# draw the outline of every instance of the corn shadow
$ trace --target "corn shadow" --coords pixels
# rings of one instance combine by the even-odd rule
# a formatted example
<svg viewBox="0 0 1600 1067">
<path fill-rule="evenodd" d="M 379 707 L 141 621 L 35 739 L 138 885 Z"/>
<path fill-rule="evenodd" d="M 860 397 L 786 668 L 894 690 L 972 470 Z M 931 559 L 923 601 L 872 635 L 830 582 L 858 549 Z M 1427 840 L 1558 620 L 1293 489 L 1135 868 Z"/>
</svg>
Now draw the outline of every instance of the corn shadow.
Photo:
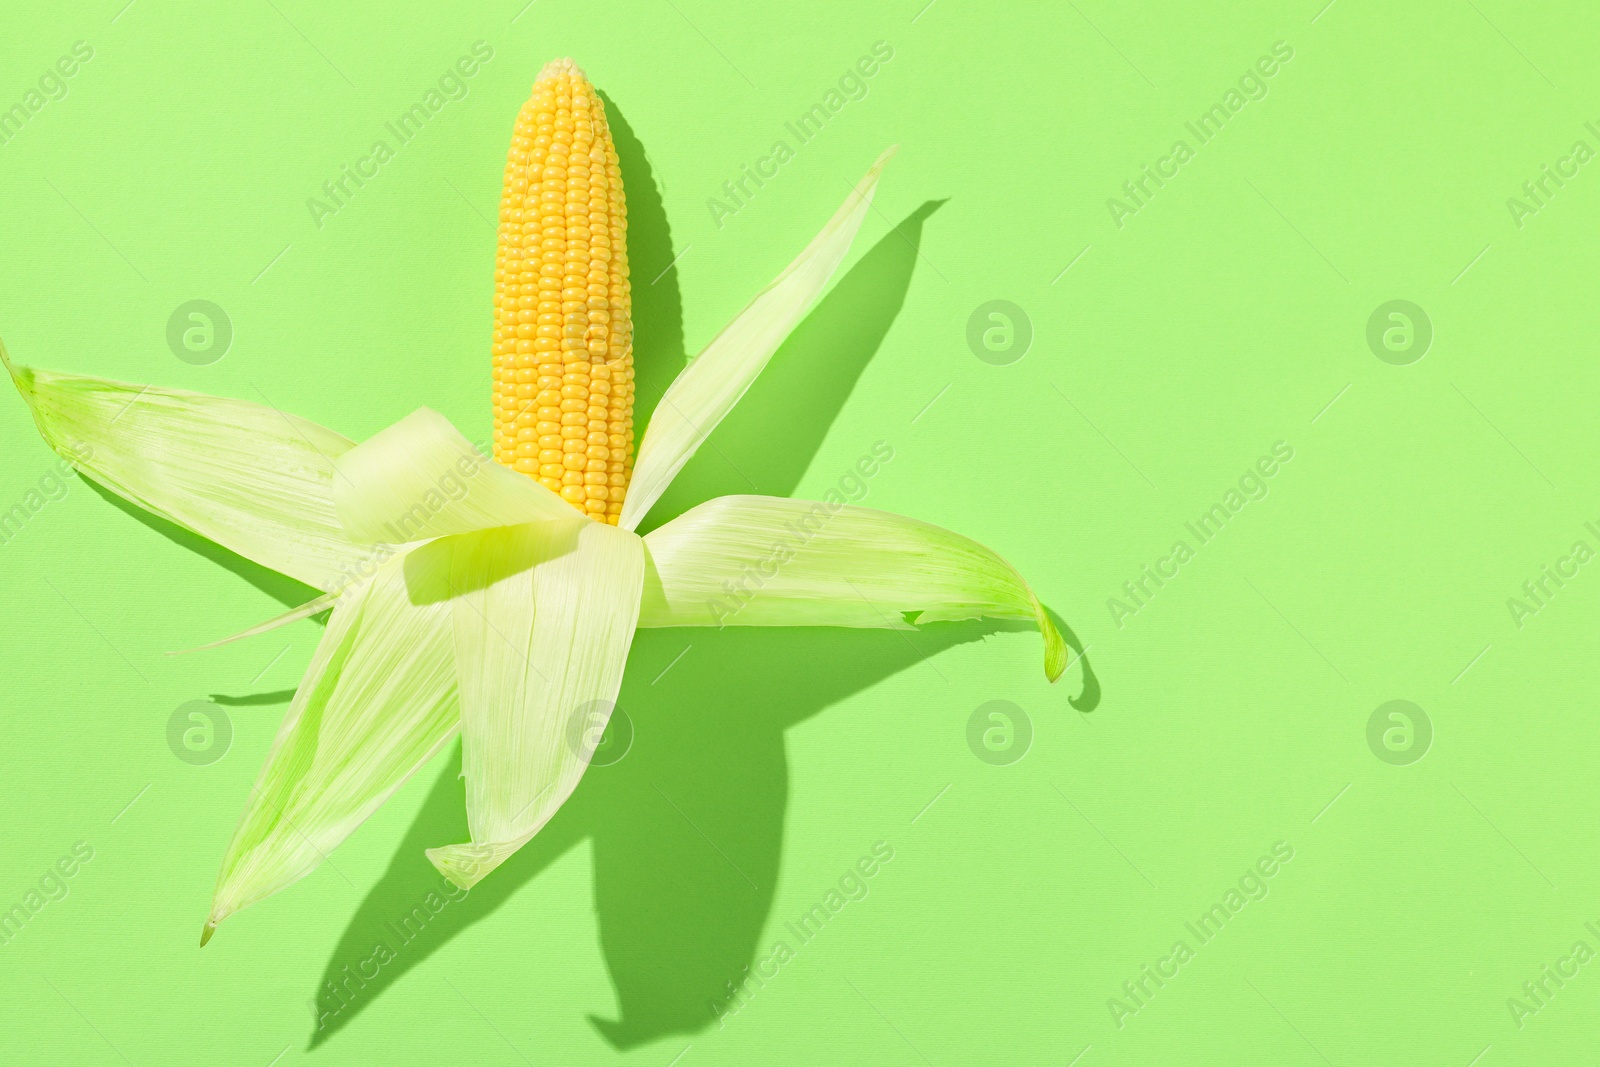
<svg viewBox="0 0 1600 1067">
<path fill-rule="evenodd" d="M 745 628 L 640 630 L 634 641 L 618 704 L 633 726 L 632 744 L 617 762 L 591 768 L 572 797 L 535 839 L 465 897 L 444 884 L 423 849 L 467 837 L 458 752 L 439 776 L 383 877 L 359 907 L 330 957 L 313 1001 L 317 1020 L 308 1047 L 314 1050 L 353 1022 L 383 991 L 467 928 L 489 917 L 520 888 L 581 842 L 591 841 L 598 937 L 617 994 L 618 1019 L 590 1018 L 607 1043 L 624 1050 L 674 1034 L 695 1034 L 715 1022 L 713 1006 L 753 959 L 770 914 L 780 867 L 788 786 L 784 731 L 846 698 L 956 645 L 1031 626 L 988 620 L 923 626 L 913 631 Z M 860 259 L 779 350 L 768 368 L 679 476 L 650 519 L 657 524 L 705 500 L 731 493 L 792 494 L 836 417 L 903 306 L 914 273 L 923 224 L 940 205 L 930 201 L 913 212 Z M 629 196 L 639 405 L 653 405 L 684 363 L 681 311 L 668 223 L 643 151 L 612 100 L 606 101 Z M 1085 712 L 1099 701 L 1099 689 L 1085 663 L 1085 686 L 1073 704 Z M 1082 643 L 1062 625 L 1068 642 L 1081 657 Z"/>
<path fill-rule="evenodd" d="M 924 224 L 945 201 L 926 201 L 879 240 L 833 288 L 781 346 L 760 376 L 671 484 L 640 530 L 645 533 L 700 503 L 721 495 L 749 493 L 787 497 L 794 492 L 873 355 L 877 352 L 904 303 L 916 264 Z M 860 450 L 866 452 L 873 442 L 861 441 Z"/>
<path fill-rule="evenodd" d="M 424 856 L 424 849 L 467 837 L 458 746 L 382 877 L 345 930 L 326 967 L 315 997 L 317 1023 L 309 1047 L 314 1050 L 348 1025 L 386 989 L 466 929 L 490 917 L 523 886 L 581 842 L 590 840 L 599 942 L 616 990 L 619 1019 L 590 1018 L 607 1042 L 622 1050 L 670 1035 L 698 1032 L 715 1021 L 713 1006 L 753 960 L 772 907 L 779 870 L 788 787 L 783 731 L 833 704 L 950 647 L 1017 626 L 988 623 L 935 624 L 915 631 L 753 628 L 641 630 L 635 641 L 618 705 L 632 723 L 632 743 L 617 763 L 591 767 L 574 795 L 537 837 L 468 895 L 448 887 Z M 530 945 L 529 966 L 540 966 L 536 941 Z"/>
<path fill-rule="evenodd" d="M 632 314 L 634 331 L 635 403 L 634 417 L 637 426 L 644 426 L 660 397 L 687 363 L 681 298 L 670 229 L 656 176 L 640 141 L 611 97 L 601 92 L 625 184 L 629 220 L 627 240 L 632 286 Z"/>
<path fill-rule="evenodd" d="M 257 589 L 288 607 L 296 607 L 321 595 L 321 591 L 297 580 L 256 563 L 165 518 L 148 511 L 121 497 L 80 472 L 80 477 L 96 494 L 119 510 L 180 547 L 186 549 L 235 574 Z M 318 621 L 325 621 L 325 615 L 318 614 Z"/>
</svg>

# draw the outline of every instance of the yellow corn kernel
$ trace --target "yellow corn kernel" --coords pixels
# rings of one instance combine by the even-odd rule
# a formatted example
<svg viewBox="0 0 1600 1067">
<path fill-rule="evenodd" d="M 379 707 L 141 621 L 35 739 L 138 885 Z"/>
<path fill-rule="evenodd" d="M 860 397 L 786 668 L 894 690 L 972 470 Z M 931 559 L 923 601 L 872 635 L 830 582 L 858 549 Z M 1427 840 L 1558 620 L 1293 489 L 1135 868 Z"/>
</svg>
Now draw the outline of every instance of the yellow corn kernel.
<svg viewBox="0 0 1600 1067">
<path fill-rule="evenodd" d="M 632 469 L 633 368 L 630 283 L 626 247 L 626 208 L 618 161 L 603 104 L 585 75 L 569 58 L 550 62 L 540 73 L 516 120 L 504 178 L 495 277 L 493 352 L 494 459 L 531 476 L 570 503 L 579 513 L 616 525 Z"/>
</svg>

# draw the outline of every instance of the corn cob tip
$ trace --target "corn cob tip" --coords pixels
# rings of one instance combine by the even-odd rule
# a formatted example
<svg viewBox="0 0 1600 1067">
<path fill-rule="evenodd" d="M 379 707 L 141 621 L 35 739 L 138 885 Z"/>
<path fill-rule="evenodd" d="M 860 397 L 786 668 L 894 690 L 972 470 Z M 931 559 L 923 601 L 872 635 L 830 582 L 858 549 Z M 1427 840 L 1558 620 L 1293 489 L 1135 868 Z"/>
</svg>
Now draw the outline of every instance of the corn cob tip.
<svg viewBox="0 0 1600 1067">
<path fill-rule="evenodd" d="M 572 77 L 587 79 L 584 73 L 570 57 L 564 57 L 549 61 L 541 70 L 535 81 L 535 86 L 549 79 L 563 74 Z"/>
</svg>

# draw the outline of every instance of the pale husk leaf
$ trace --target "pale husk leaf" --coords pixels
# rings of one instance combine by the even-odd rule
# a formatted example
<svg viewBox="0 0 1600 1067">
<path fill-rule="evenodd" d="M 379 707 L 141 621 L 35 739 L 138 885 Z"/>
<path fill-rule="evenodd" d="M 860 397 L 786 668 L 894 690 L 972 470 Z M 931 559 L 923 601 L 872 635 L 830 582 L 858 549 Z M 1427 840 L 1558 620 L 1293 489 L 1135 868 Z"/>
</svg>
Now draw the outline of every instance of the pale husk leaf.
<svg viewBox="0 0 1600 1067">
<path fill-rule="evenodd" d="M 80 471 L 123 498 L 259 564 L 326 591 L 343 589 L 370 551 L 346 538 L 333 510 L 334 461 L 354 446 L 347 438 L 309 421 L 251 402 L 10 365 L 5 363 L 47 443 Z"/>
<path fill-rule="evenodd" d="M 577 786 L 592 753 L 583 740 L 608 721 L 621 681 L 638 614 L 644 567 L 643 543 L 636 535 L 579 516 L 567 520 L 488 530 L 436 542 L 452 551 L 450 594 L 459 682 L 470 843 L 429 849 L 429 858 L 451 880 L 468 889 L 539 831 Z"/>
<path fill-rule="evenodd" d="M 768 286 L 680 373 L 656 406 L 643 438 L 618 525 L 624 529 L 636 528 L 679 471 L 732 408 L 737 404 L 773 355 L 821 293 L 842 262 L 870 206 L 880 172 L 896 150 L 891 147 L 874 164 L 834 216 L 799 256 Z"/>
<path fill-rule="evenodd" d="M 533 479 L 490 461 L 441 415 L 424 406 L 340 456 L 336 465 L 340 478 L 334 490 L 335 510 L 346 534 L 357 542 L 399 543 L 417 541 L 490 527 L 575 517 L 575 509 Z"/>
<path fill-rule="evenodd" d="M 856 506 L 760 496 L 729 496 L 706 502 L 645 536 L 649 565 L 639 622 L 640 626 L 819 626 L 908 628 L 907 613 L 919 623 L 983 617 L 1034 620 L 1045 641 L 1045 673 L 1053 682 L 1067 666 L 1067 645 L 1020 574 L 999 555 L 975 541 L 920 520 Z"/>
<path fill-rule="evenodd" d="M 351 832 L 454 737 L 459 722 L 449 604 L 417 596 L 411 588 L 432 589 L 448 577 L 449 555 L 431 544 L 384 561 L 370 581 L 351 589 L 338 603 L 264 764 L 223 861 L 205 936 L 227 915 L 281 890 L 311 872 Z"/>
</svg>

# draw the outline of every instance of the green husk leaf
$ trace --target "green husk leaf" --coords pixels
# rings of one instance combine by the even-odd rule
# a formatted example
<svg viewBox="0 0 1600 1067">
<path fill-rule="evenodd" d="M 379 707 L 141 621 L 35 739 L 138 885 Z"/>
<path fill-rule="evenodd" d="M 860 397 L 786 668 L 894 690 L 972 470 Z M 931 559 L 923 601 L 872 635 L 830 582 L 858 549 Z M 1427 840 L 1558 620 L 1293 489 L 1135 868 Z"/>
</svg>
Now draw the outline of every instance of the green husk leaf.
<svg viewBox="0 0 1600 1067">
<path fill-rule="evenodd" d="M 574 517 L 573 508 L 534 479 L 490 461 L 442 416 L 424 406 L 341 456 L 335 464 L 340 477 L 334 491 L 335 510 L 349 539 L 366 543 L 404 543 L 499 526 Z"/>
<path fill-rule="evenodd" d="M 4 362 L 47 444 L 76 468 L 121 497 L 257 563 L 324 590 L 340 588 L 369 551 L 346 538 L 333 509 L 334 462 L 354 445 L 348 439 L 314 423 L 250 402 L 17 366 Z"/>
<path fill-rule="evenodd" d="M 431 544 L 384 562 L 372 579 L 341 596 L 258 778 L 222 864 L 205 936 L 227 915 L 281 890 L 310 873 L 352 831 L 455 736 L 459 722 L 449 604 L 435 601 L 414 602 L 412 587 L 431 588 L 448 575 L 449 553 Z"/>
<path fill-rule="evenodd" d="M 874 164 L 834 216 L 805 250 L 728 325 L 679 375 L 661 399 L 644 434 L 618 526 L 634 530 L 687 461 L 740 399 L 820 294 L 842 262 L 868 210 L 880 172 L 897 149 L 891 147 Z"/>
<path fill-rule="evenodd" d="M 582 739 L 610 718 L 637 620 L 645 565 L 642 541 L 632 533 L 581 518 L 486 530 L 434 543 L 451 549 L 450 597 L 459 683 L 470 842 L 427 850 L 431 862 L 454 883 L 468 889 L 535 835 L 575 789 L 592 755 Z"/>
<path fill-rule="evenodd" d="M 288 625 L 312 616 L 333 607 L 343 593 L 329 593 L 306 602 L 281 614 L 233 635 L 197 647 L 166 653 L 170 656 L 214 649 Z"/>
<path fill-rule="evenodd" d="M 905 613 L 914 613 L 918 623 L 983 617 L 1034 620 L 1045 641 L 1045 673 L 1053 683 L 1068 663 L 1065 642 L 1020 574 L 997 554 L 977 542 L 930 524 L 871 508 L 760 496 L 728 496 L 704 503 L 644 537 L 650 563 L 639 620 L 639 626 L 819 626 L 909 628 Z"/>
</svg>

